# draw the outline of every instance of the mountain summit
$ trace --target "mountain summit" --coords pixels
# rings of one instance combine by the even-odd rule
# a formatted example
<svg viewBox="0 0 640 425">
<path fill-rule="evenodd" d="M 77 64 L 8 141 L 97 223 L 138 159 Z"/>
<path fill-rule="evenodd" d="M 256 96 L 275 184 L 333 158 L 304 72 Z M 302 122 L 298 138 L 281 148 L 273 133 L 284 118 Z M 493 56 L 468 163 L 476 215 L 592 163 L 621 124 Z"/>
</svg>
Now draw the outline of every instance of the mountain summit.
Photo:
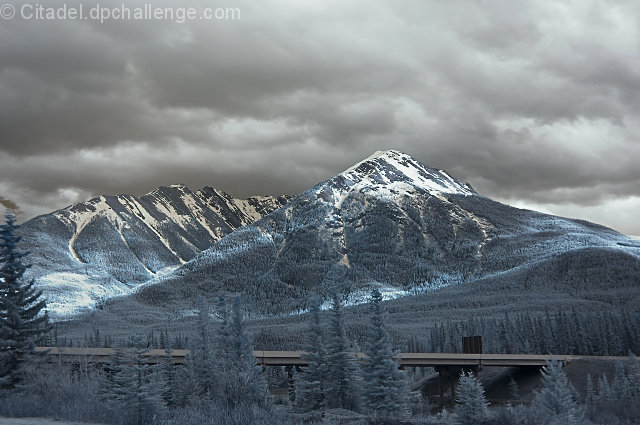
<svg viewBox="0 0 640 425">
<path fill-rule="evenodd" d="M 448 175 L 444 170 L 439 170 L 428 167 L 406 154 L 393 150 L 379 151 L 336 176 L 328 182 L 342 196 L 346 193 L 357 191 L 362 193 L 393 197 L 398 195 L 422 193 L 431 195 L 450 194 L 471 195 L 476 193 L 469 184 L 462 183 Z"/>
</svg>

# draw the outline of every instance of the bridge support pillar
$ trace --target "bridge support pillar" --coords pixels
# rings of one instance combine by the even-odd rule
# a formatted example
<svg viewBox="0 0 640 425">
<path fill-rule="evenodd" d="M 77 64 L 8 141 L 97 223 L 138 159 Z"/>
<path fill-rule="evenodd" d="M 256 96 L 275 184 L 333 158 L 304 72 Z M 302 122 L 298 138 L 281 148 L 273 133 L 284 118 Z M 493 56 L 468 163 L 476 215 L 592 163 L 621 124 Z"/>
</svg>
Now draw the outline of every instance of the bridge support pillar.
<svg viewBox="0 0 640 425">
<path fill-rule="evenodd" d="M 455 372 L 451 369 L 449 369 L 450 387 L 450 401 L 452 406 L 456 405 L 455 404 L 455 389 L 457 384 L 456 379 Z"/>
<path fill-rule="evenodd" d="M 293 374 L 293 366 L 289 365 L 284 367 L 287 374 L 288 393 L 288 397 L 291 404 L 295 403 L 295 388 Z"/>
<path fill-rule="evenodd" d="M 440 409 L 444 409 L 444 385 L 443 378 L 444 380 L 443 373 L 443 369 L 444 368 L 441 367 L 437 368 L 438 373 L 439 391 L 440 400 L 439 405 Z"/>
</svg>

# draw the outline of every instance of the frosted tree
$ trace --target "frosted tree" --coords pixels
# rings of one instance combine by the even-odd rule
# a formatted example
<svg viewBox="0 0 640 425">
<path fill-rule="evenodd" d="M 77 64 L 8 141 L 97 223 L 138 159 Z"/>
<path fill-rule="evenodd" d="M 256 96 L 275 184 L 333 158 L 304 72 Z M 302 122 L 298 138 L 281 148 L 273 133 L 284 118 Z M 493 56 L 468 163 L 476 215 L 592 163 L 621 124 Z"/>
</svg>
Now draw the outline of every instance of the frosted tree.
<svg viewBox="0 0 640 425">
<path fill-rule="evenodd" d="M 211 332 L 212 325 L 211 320 L 211 310 L 209 305 L 205 299 L 202 297 L 198 300 L 197 307 L 196 329 L 197 335 L 193 352 L 194 375 L 197 380 L 199 394 L 204 397 L 213 398 L 216 390 L 215 361 L 212 345 L 213 342 Z"/>
<path fill-rule="evenodd" d="M 593 405 L 593 404 L 596 399 L 596 394 L 594 384 L 590 373 L 587 376 L 586 386 L 585 401 L 585 405 L 589 406 Z"/>
<path fill-rule="evenodd" d="M 155 423 L 164 410 L 161 393 L 163 387 L 161 378 L 153 367 L 147 365 L 142 355 L 144 351 L 137 349 L 125 350 L 122 348 L 117 348 L 113 368 L 113 377 L 107 388 L 107 399 L 114 408 L 122 413 L 127 423 L 138 425 L 151 424 Z"/>
<path fill-rule="evenodd" d="M 34 280 L 23 284 L 22 279 L 27 267 L 21 260 L 28 254 L 18 251 L 18 244 L 22 238 L 17 233 L 19 227 L 16 223 L 16 217 L 10 212 L 6 212 L 6 224 L 0 226 L 0 388 L 10 389 L 16 387 L 22 380 L 22 366 L 35 349 L 35 341 L 42 335 L 50 330 L 46 314 L 41 314 L 46 305 L 42 297 L 42 292 L 35 289 Z"/>
<path fill-rule="evenodd" d="M 179 407 L 185 407 L 191 403 L 194 398 L 194 388 L 197 387 L 197 381 L 195 377 L 195 367 L 193 363 L 193 357 L 188 354 L 185 358 L 185 365 L 176 368 L 172 392 L 171 405 Z"/>
<path fill-rule="evenodd" d="M 332 307 L 329 313 L 329 321 L 327 331 L 327 379 L 330 390 L 327 394 L 327 403 L 329 408 L 343 408 L 358 411 L 360 403 L 359 396 L 361 391 L 360 386 L 359 366 L 351 350 L 351 345 L 346 335 L 342 306 L 337 294 L 332 295 Z"/>
<path fill-rule="evenodd" d="M 616 369 L 613 382 L 611 388 L 613 396 L 615 400 L 629 400 L 632 396 L 632 392 L 631 385 L 624 367 L 621 362 L 616 362 Z"/>
<path fill-rule="evenodd" d="M 408 415 L 407 401 L 409 397 L 409 391 L 405 373 L 399 369 L 395 358 L 397 353 L 393 349 L 386 323 L 386 313 L 382 304 L 382 297 L 378 289 L 373 289 L 370 306 L 370 319 L 369 334 L 364 350 L 366 357 L 363 370 L 364 388 L 362 395 L 366 408 L 379 417 L 403 417 Z"/>
<path fill-rule="evenodd" d="M 221 383 L 220 388 L 222 395 L 221 399 L 225 401 L 227 405 L 232 407 L 241 404 L 247 404 L 261 406 L 266 406 L 268 402 L 268 390 L 266 382 L 260 371 L 253 353 L 253 343 L 247 331 L 241 307 L 240 298 L 236 297 L 232 304 L 231 311 L 224 313 L 228 319 L 222 323 L 220 343 L 218 347 L 220 354 Z M 228 306 L 224 305 L 225 311 Z"/>
<path fill-rule="evenodd" d="M 326 407 L 327 379 L 327 365 L 325 361 L 326 354 L 324 340 L 324 334 L 320 316 L 320 310 L 318 302 L 314 301 L 310 307 L 308 327 L 303 336 L 303 352 L 302 359 L 306 361 L 307 365 L 301 368 L 300 372 L 295 374 L 296 401 L 296 405 L 301 408 L 307 410 L 317 410 Z"/>
<path fill-rule="evenodd" d="M 488 419 L 489 413 L 488 408 L 489 404 L 485 396 L 484 389 L 482 385 L 476 378 L 472 372 L 465 373 L 463 372 L 458 383 L 456 391 L 456 400 L 455 415 L 456 423 L 460 425 L 474 425 L 483 422 Z"/>
<path fill-rule="evenodd" d="M 629 377 L 631 392 L 631 397 L 640 399 L 640 361 L 632 352 L 630 355 L 630 369 L 628 377 Z"/>
<path fill-rule="evenodd" d="M 510 377 L 509 384 L 509 389 L 512 400 L 520 400 L 520 394 L 517 382 L 515 381 L 513 377 Z"/>
<path fill-rule="evenodd" d="M 583 415 L 582 409 L 579 408 L 577 400 L 577 394 L 575 390 L 569 382 L 560 362 L 554 360 L 547 362 L 546 366 L 542 368 L 542 381 L 544 386 L 541 391 L 536 393 L 534 403 L 543 418 L 552 421 L 560 421 L 564 423 L 579 423 Z"/>
<path fill-rule="evenodd" d="M 162 341 L 165 343 L 165 356 L 164 361 L 161 365 L 162 369 L 161 371 L 164 388 L 162 395 L 163 400 L 165 405 L 169 406 L 173 406 L 176 375 L 174 361 L 172 354 L 172 350 L 166 344 L 166 339 Z"/>
<path fill-rule="evenodd" d="M 613 400 L 613 394 L 606 374 L 603 374 L 599 379 L 599 392 L 598 399 L 601 401 L 609 401 Z"/>
</svg>

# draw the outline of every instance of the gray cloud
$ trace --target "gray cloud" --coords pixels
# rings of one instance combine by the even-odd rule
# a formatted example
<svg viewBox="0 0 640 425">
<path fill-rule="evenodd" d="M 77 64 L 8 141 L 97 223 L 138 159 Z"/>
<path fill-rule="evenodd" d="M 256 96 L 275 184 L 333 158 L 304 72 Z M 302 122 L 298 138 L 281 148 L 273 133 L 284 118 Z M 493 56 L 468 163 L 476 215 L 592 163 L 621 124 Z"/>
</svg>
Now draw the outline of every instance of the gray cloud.
<svg viewBox="0 0 640 425">
<path fill-rule="evenodd" d="M 331 2 L 287 5 L 280 2 L 252 2 L 247 0 L 225 5 L 242 9 L 239 21 L 139 22 L 1 21 L 0 30 L 0 192 L 20 205 L 27 218 L 102 193 L 144 193 L 161 184 L 182 182 L 194 187 L 211 185 L 241 196 L 259 193 L 298 192 L 341 171 L 377 149 L 399 149 L 468 181 L 484 194 L 506 201 L 601 222 L 640 236 L 640 228 L 630 211 L 640 194 L 640 142 L 640 50 L 636 41 L 640 23 L 640 5 L 622 0 L 612 4 L 578 0 L 560 2 L 495 0 L 488 2 Z M 205 7 L 209 2 L 191 2 L 182 6 Z M 612 219 L 613 206 L 621 212 Z"/>
</svg>

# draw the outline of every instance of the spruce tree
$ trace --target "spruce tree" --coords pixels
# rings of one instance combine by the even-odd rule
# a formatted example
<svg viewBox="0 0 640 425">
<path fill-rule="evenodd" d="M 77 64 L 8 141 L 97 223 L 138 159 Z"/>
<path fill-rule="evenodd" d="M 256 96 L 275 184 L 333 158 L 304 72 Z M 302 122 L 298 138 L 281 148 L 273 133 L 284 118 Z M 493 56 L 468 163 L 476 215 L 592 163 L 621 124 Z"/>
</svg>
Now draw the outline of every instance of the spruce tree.
<svg viewBox="0 0 640 425">
<path fill-rule="evenodd" d="M 295 374 L 296 404 L 299 408 L 307 410 L 317 410 L 326 407 L 327 381 L 327 365 L 325 361 L 326 352 L 325 349 L 323 328 L 320 317 L 320 310 L 318 302 L 314 301 L 310 307 L 308 328 L 303 337 L 303 347 L 304 353 L 301 358 L 307 362 L 307 366 L 301 368 L 300 372 Z"/>
<path fill-rule="evenodd" d="M 381 417 L 404 417 L 408 415 L 407 401 L 409 397 L 409 391 L 405 373 L 399 369 L 396 360 L 396 353 L 393 349 L 386 323 L 386 313 L 382 304 L 382 297 L 378 289 L 373 289 L 370 307 L 370 327 L 367 341 L 364 350 L 366 356 L 363 371 L 364 385 L 363 398 L 366 408 L 376 416 Z"/>
<path fill-rule="evenodd" d="M 599 378 L 599 391 L 598 400 L 606 402 L 613 400 L 613 394 L 606 374 L 602 373 L 604 374 Z"/>
<path fill-rule="evenodd" d="M 142 425 L 155 423 L 164 410 L 164 406 L 162 402 L 162 381 L 154 367 L 147 365 L 142 355 L 144 350 L 136 349 L 124 349 L 120 346 L 116 351 L 112 367 L 113 376 L 106 389 L 108 403 L 122 414 L 127 424 Z"/>
<path fill-rule="evenodd" d="M 193 363 L 193 358 L 189 353 L 185 358 L 185 364 L 176 368 L 172 392 L 171 405 L 177 407 L 183 408 L 189 405 L 195 398 L 194 389 L 198 384 L 195 375 L 195 367 Z"/>
<path fill-rule="evenodd" d="M 202 296 L 197 303 L 196 329 L 197 335 L 193 352 L 194 375 L 197 381 L 198 392 L 201 397 L 212 398 L 216 390 L 215 361 L 212 344 L 211 328 L 212 326 L 210 314 L 211 310 L 206 300 Z"/>
<path fill-rule="evenodd" d="M 628 377 L 630 382 L 631 394 L 632 398 L 640 399 L 640 360 L 632 353 L 630 353 L 630 369 Z"/>
<path fill-rule="evenodd" d="M 547 363 L 547 364 L 542 370 L 542 381 L 544 386 L 540 392 L 536 393 L 534 404 L 538 409 L 543 418 L 553 421 L 561 421 L 565 423 L 579 423 L 582 417 L 582 411 L 578 405 L 576 391 L 569 382 L 560 362 L 554 360 Z"/>
<path fill-rule="evenodd" d="M 161 365 L 162 371 L 163 389 L 162 398 L 165 405 L 171 407 L 174 403 L 174 395 L 176 375 L 174 361 L 172 354 L 172 350 L 166 344 L 166 340 L 164 340 L 165 344 L 165 356 L 164 361 Z"/>
<path fill-rule="evenodd" d="M 615 400 L 629 400 L 632 395 L 631 385 L 626 373 L 624 367 L 621 362 L 616 362 L 616 370 L 612 384 L 611 389 Z"/>
<path fill-rule="evenodd" d="M 35 349 L 35 341 L 43 334 L 49 331 L 49 327 L 46 314 L 40 314 L 46 305 L 41 296 L 42 292 L 36 289 L 33 280 L 27 283 L 21 282 L 27 267 L 21 260 L 28 254 L 18 251 L 18 244 L 22 238 L 17 233 L 19 227 L 16 223 L 16 217 L 10 212 L 6 212 L 6 224 L 0 226 L 0 388 L 10 389 L 16 387 L 22 379 L 22 366 Z"/>
<path fill-rule="evenodd" d="M 596 396 L 594 384 L 590 373 L 587 376 L 586 386 L 585 399 L 584 401 L 586 406 L 589 406 L 593 405 L 594 401 L 596 400 Z"/>
<path fill-rule="evenodd" d="M 351 345 L 346 335 L 342 306 L 337 294 L 332 295 L 332 307 L 329 313 L 329 320 L 327 332 L 327 379 L 330 390 L 327 395 L 328 408 L 342 408 L 357 411 L 360 404 L 359 395 L 361 390 L 360 386 L 359 367 L 351 351 Z"/>
<path fill-rule="evenodd" d="M 465 373 L 463 372 L 458 383 L 456 391 L 456 404 L 455 413 L 456 423 L 460 425 L 475 425 L 483 422 L 488 419 L 488 402 L 485 396 L 484 389 L 482 385 L 476 378 L 472 372 Z"/>
<path fill-rule="evenodd" d="M 509 387 L 510 395 L 512 400 L 520 400 L 520 394 L 517 382 L 515 381 L 513 377 L 510 377 L 509 383 Z"/>
<path fill-rule="evenodd" d="M 260 371 L 253 353 L 253 342 L 247 331 L 241 307 L 240 297 L 236 297 L 233 302 L 230 313 L 224 313 L 228 319 L 220 326 L 225 326 L 221 331 L 222 337 L 218 348 L 221 361 L 220 367 L 222 376 L 220 388 L 222 393 L 221 399 L 230 407 L 234 407 L 240 404 L 266 406 L 268 402 L 268 390 L 266 382 Z"/>
</svg>

